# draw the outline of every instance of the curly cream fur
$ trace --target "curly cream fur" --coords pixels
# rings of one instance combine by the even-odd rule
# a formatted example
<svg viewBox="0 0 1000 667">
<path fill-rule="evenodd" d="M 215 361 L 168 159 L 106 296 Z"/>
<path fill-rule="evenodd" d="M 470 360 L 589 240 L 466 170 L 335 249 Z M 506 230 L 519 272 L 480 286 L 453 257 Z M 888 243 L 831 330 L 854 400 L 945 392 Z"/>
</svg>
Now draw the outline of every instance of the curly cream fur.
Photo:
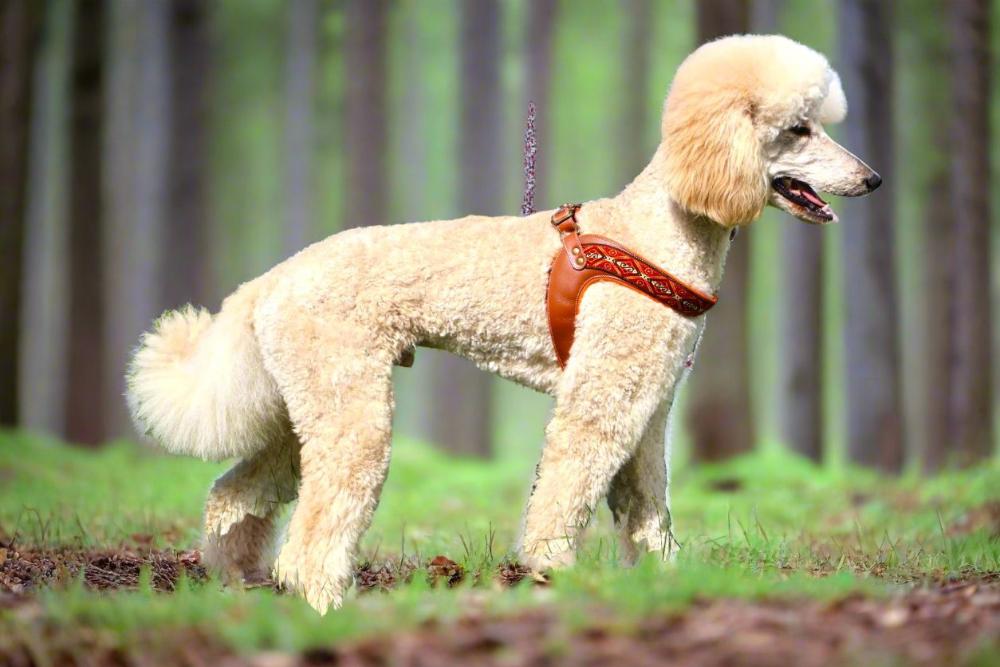
<svg viewBox="0 0 1000 667">
<path fill-rule="evenodd" d="M 351 559 L 376 507 L 389 462 L 393 404 L 391 372 L 394 361 L 415 346 L 435 347 L 468 357 L 483 369 L 557 397 L 535 483 L 524 517 L 520 555 L 536 569 L 572 562 L 574 546 L 600 498 L 607 496 L 629 558 L 646 549 L 668 556 L 673 548 L 667 492 L 668 466 L 665 432 L 673 399 L 706 320 L 684 317 L 633 291 L 606 282 L 591 286 L 581 304 L 572 354 L 565 370 L 557 365 L 547 327 L 545 297 L 549 266 L 561 245 L 545 211 L 526 217 L 482 217 L 353 229 L 316 243 L 240 289 L 215 318 L 191 309 L 166 316 L 138 351 L 129 380 L 130 402 L 138 423 L 170 450 L 212 458 L 238 456 L 245 459 L 213 487 L 206 512 L 206 545 L 216 567 L 237 573 L 263 567 L 277 507 L 292 500 L 297 481 L 298 501 L 273 570 L 281 583 L 303 594 L 318 611 L 340 605 L 351 580 Z M 665 107 L 662 142 L 645 170 L 616 197 L 587 202 L 578 217 L 582 231 L 613 237 L 703 291 L 715 292 L 720 283 L 732 225 L 748 223 L 771 198 L 768 173 L 785 152 L 774 140 L 780 129 L 802 117 L 816 122 L 843 114 L 842 90 L 822 56 L 781 37 L 734 37 L 703 46 L 681 66 Z M 804 143 L 798 155 L 827 155 Z M 811 170 L 822 160 L 799 158 Z M 857 166 L 843 180 L 864 174 Z"/>
</svg>

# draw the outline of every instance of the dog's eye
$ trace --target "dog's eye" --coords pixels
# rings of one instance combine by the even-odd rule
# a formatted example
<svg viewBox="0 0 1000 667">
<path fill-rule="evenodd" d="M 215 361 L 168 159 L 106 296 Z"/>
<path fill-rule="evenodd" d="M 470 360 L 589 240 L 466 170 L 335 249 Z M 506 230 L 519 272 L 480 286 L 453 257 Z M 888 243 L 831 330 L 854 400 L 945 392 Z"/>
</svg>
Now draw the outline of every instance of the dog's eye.
<svg viewBox="0 0 1000 667">
<path fill-rule="evenodd" d="M 810 129 L 807 125 L 796 125 L 788 129 L 789 132 L 795 135 L 803 137 L 808 136 L 812 133 Z"/>
</svg>

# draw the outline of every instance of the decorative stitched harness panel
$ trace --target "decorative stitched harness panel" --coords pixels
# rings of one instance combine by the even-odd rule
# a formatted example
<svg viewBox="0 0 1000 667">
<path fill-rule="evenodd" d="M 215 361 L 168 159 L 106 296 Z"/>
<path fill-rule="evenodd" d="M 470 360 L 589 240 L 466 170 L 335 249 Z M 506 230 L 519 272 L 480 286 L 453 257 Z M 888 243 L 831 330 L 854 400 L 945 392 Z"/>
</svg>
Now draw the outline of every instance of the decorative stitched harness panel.
<svg viewBox="0 0 1000 667">
<path fill-rule="evenodd" d="M 584 241 L 582 244 L 586 261 L 584 268 L 602 271 L 622 281 L 666 305 L 683 315 L 693 317 L 703 314 L 715 304 L 718 299 L 701 294 L 677 279 L 629 252 L 608 243 Z"/>
</svg>

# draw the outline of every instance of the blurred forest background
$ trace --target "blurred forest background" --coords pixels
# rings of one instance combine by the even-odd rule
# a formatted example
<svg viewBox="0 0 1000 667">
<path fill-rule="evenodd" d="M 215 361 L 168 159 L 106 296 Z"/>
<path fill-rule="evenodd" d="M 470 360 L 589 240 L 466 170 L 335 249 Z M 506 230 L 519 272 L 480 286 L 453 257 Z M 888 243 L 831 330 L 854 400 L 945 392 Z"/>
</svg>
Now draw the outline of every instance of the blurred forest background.
<svg viewBox="0 0 1000 667">
<path fill-rule="evenodd" d="M 83 445 L 134 437 L 121 393 L 129 352 L 160 311 L 191 301 L 216 310 L 226 293 L 308 244 L 351 226 L 517 212 L 523 191 L 522 142 L 529 99 L 538 106 L 538 209 L 614 194 L 638 173 L 657 145 L 661 105 L 677 65 L 698 44 L 722 34 L 781 31 L 827 54 L 842 77 L 851 107 L 847 121 L 831 132 L 880 172 L 886 184 L 868 199 L 835 201 L 842 223 L 826 228 L 807 226 L 772 210 L 737 238 L 701 351 L 673 426 L 684 459 L 716 460 L 758 447 L 787 446 L 815 460 L 850 461 L 889 471 L 972 463 L 994 456 L 997 272 L 992 271 L 999 191 L 991 166 L 999 151 L 990 129 L 1000 114 L 995 58 L 1000 49 L 997 0 L 710 0 L 0 0 L 0 424 L 51 433 Z M 550 400 L 480 372 L 461 360 L 420 348 L 413 369 L 397 369 L 397 430 L 460 454 L 529 458 L 539 449 Z"/>
</svg>

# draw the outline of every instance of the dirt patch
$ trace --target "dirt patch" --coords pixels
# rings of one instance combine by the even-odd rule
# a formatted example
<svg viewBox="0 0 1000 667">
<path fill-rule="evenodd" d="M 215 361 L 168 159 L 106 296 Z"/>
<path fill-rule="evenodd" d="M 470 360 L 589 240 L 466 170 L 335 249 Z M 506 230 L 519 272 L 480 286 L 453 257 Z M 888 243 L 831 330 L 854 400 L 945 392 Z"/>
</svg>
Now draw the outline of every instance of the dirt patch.
<svg viewBox="0 0 1000 667">
<path fill-rule="evenodd" d="M 138 587 L 143 570 L 148 571 L 152 588 L 162 592 L 173 592 L 182 574 L 195 583 L 208 579 L 198 550 L 183 551 L 146 549 L 95 550 L 91 551 L 67 548 L 43 550 L 26 548 L 18 549 L 6 542 L 7 546 L 0 546 L 0 607 L 10 606 L 42 587 L 64 585 L 81 577 L 85 586 L 97 590 L 132 589 Z M 408 583 L 415 574 L 422 571 L 431 585 L 441 583 L 450 587 L 462 583 L 470 573 L 461 565 L 441 554 L 424 563 L 408 558 L 379 562 L 365 561 L 355 568 L 355 583 L 361 593 L 390 590 L 398 585 Z M 476 582 L 491 578 L 505 586 L 512 586 L 532 575 L 529 569 L 513 561 L 504 561 L 492 572 L 475 571 L 470 574 Z M 272 587 L 275 583 L 265 579 L 247 583 L 254 587 Z"/>
<path fill-rule="evenodd" d="M 400 584 L 411 581 L 414 573 L 419 567 L 419 563 L 414 559 L 409 558 L 379 563 L 365 561 L 355 568 L 355 584 L 360 592 L 365 593 L 375 591 L 386 592 Z"/>
<path fill-rule="evenodd" d="M 79 626 L 58 626 L 43 616 L 31 593 L 41 587 L 79 579 L 95 590 L 134 588 L 145 570 L 154 589 L 172 592 L 182 574 L 197 583 L 206 579 L 198 552 L 143 550 L 94 551 L 64 550 L 37 551 L 0 546 L 0 614 L 5 606 L 30 623 L 31 633 L 0 640 L 0 664 L 23 665 L 50 664 L 160 664 L 276 667 L 306 665 L 497 665 L 518 666 L 615 664 L 625 667 L 659 664 L 713 666 L 740 665 L 911 664 L 915 665 L 964 664 L 1000 655 L 1000 574 L 921 585 L 890 599 L 872 599 L 858 595 L 831 602 L 808 600 L 701 600 L 679 613 L 655 615 L 637 622 L 624 620 L 608 609 L 585 609 L 586 624 L 571 623 L 553 607 L 500 618 L 472 608 L 455 623 L 430 623 L 413 630 L 337 646 L 319 646 L 298 654 L 263 653 L 250 656 L 236 654 L 218 639 L 199 630 L 162 632 L 152 628 L 148 636 L 117 638 Z M 360 564 L 356 572 L 356 584 L 361 592 L 384 591 L 420 575 L 440 585 L 453 585 L 471 577 L 474 582 L 491 578 L 502 585 L 545 580 L 515 562 L 503 562 L 493 571 L 469 571 L 443 555 L 422 564 L 413 559 Z"/>
<path fill-rule="evenodd" d="M 142 570 L 148 570 L 152 586 L 159 591 L 173 591 L 182 573 L 194 582 L 206 580 L 206 572 L 200 561 L 200 554 L 196 551 L 148 550 L 98 550 L 58 549 L 50 550 L 20 549 L 10 545 L 0 548 L 0 606 L 9 606 L 41 587 L 65 584 L 81 577 L 87 587 L 98 590 L 134 588 L 138 586 Z"/>
<path fill-rule="evenodd" d="M 415 631 L 341 647 L 318 648 L 299 656 L 283 656 L 279 663 L 273 655 L 248 660 L 255 665 L 472 665 L 652 665 L 661 664 L 701 666 L 748 665 L 764 666 L 848 664 L 902 664 L 925 665 L 960 664 L 982 658 L 985 652 L 1000 650 L 1000 584 L 994 579 L 951 583 L 940 587 L 916 589 L 893 599 L 877 601 L 857 596 L 834 602 L 713 600 L 700 602 L 684 612 L 647 619 L 629 631 L 614 630 L 620 623 L 613 615 L 595 610 L 593 617 L 601 620 L 574 630 L 549 611 L 541 610 L 513 617 L 468 616 L 450 625 L 430 625 Z"/>
<path fill-rule="evenodd" d="M 31 665 L 48 663 L 101 665 L 154 664 L 283 667 L 338 665 L 359 667 L 393 665 L 545 667 L 563 665 L 649 666 L 662 664 L 709 667 L 734 665 L 818 667 L 822 665 L 954 665 L 991 664 L 1000 650 L 1000 583 L 994 578 L 915 589 L 885 601 L 855 596 L 833 602 L 710 600 L 698 602 L 685 611 L 626 624 L 608 610 L 589 609 L 585 626 L 571 625 L 551 609 L 544 608 L 500 618 L 476 611 L 448 624 L 429 623 L 418 629 L 337 646 L 318 646 L 300 653 L 237 654 L 201 631 L 157 632 L 131 639 L 127 649 L 109 642 L 108 637 L 80 627 L 60 628 L 42 626 L 33 641 L 0 642 L 0 664 Z"/>
<path fill-rule="evenodd" d="M 516 562 L 512 561 L 503 561 L 498 568 L 498 577 L 501 583 L 507 586 L 513 586 L 518 584 L 525 579 L 532 576 L 533 574 L 531 569 Z M 539 583 L 543 583 L 540 578 L 535 578 Z"/>
<path fill-rule="evenodd" d="M 72 667 L 123 667 L 127 666 L 146 667 L 165 665 L 184 667 L 222 667 L 253 664 L 250 659 L 239 656 L 219 641 L 200 630 L 170 631 L 152 630 L 140 636 L 132 638 L 127 646 L 119 645 L 110 634 L 90 631 L 86 628 L 70 628 L 46 625 L 33 627 L 34 633 L 30 638 L 0 636 L 0 665 L 15 667 L 33 667 L 45 665 Z"/>
<path fill-rule="evenodd" d="M 153 588 L 160 591 L 173 591 L 181 575 L 184 574 L 194 581 L 203 581 L 206 577 L 205 569 L 200 563 L 200 554 L 195 551 L 177 552 L 169 553 L 151 551 L 143 554 L 113 552 L 92 558 L 87 564 L 84 570 L 84 580 L 89 587 L 100 590 L 135 587 L 139 584 L 142 568 L 149 568 Z"/>
<path fill-rule="evenodd" d="M 430 560 L 427 566 L 429 580 L 432 585 L 442 581 L 449 587 L 454 586 L 462 582 L 466 575 L 465 570 L 462 566 L 443 555 L 439 555 Z"/>
<path fill-rule="evenodd" d="M 414 559 L 392 560 L 379 563 L 365 561 L 355 569 L 355 585 L 361 593 L 376 591 L 388 591 L 398 585 L 410 582 L 416 573 L 422 571 L 431 585 L 443 584 L 451 588 L 470 579 L 476 586 L 489 579 L 503 587 L 512 587 L 527 579 L 536 585 L 546 585 L 549 581 L 543 576 L 513 560 L 504 560 L 497 565 L 495 570 L 474 569 L 469 572 L 460 564 L 442 555 L 438 555 L 423 564 Z"/>
</svg>

